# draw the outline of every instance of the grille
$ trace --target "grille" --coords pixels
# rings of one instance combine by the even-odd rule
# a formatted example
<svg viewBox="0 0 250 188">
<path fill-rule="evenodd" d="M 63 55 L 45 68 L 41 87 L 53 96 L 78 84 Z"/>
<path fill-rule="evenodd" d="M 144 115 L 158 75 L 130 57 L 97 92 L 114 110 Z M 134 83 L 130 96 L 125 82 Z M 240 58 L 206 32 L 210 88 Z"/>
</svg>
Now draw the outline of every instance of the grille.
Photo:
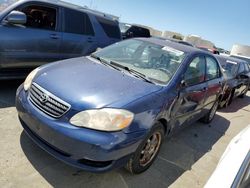
<svg viewBox="0 0 250 188">
<path fill-rule="evenodd" d="M 44 89 L 35 83 L 33 83 L 29 91 L 29 99 L 32 104 L 40 110 L 46 114 L 54 118 L 58 118 L 62 116 L 70 109 L 70 105 L 60 99 Z"/>
</svg>

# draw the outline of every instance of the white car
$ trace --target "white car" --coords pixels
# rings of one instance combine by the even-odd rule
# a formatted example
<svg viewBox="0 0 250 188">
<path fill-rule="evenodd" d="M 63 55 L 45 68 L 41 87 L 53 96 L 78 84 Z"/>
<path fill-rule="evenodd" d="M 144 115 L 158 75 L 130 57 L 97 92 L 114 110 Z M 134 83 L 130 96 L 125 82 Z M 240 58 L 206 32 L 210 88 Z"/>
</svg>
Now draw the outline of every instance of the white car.
<svg viewBox="0 0 250 188">
<path fill-rule="evenodd" d="M 205 188 L 250 188 L 250 125 L 249 125 L 241 132 L 231 141 L 226 150 L 221 158 L 217 167 L 205 186 Z"/>
</svg>

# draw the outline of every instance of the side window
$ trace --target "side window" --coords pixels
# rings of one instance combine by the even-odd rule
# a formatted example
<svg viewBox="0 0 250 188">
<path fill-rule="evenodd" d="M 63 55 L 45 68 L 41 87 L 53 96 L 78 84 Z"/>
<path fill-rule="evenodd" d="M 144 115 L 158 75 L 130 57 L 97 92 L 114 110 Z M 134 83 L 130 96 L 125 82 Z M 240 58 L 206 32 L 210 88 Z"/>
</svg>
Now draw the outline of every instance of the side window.
<svg viewBox="0 0 250 188">
<path fill-rule="evenodd" d="M 210 80 L 215 79 L 219 77 L 220 77 L 220 69 L 218 64 L 216 60 L 210 57 L 206 57 L 207 72 L 206 73 L 206 80 Z"/>
<path fill-rule="evenodd" d="M 205 64 L 202 57 L 197 57 L 193 59 L 191 63 L 190 63 L 184 76 L 185 77 L 185 81 L 189 87 L 190 86 L 194 85 L 204 82 L 205 76 Z"/>
<path fill-rule="evenodd" d="M 90 20 L 88 15 L 85 13 L 69 9 L 64 9 L 64 19 L 65 23 L 64 28 L 64 32 L 69 33 L 87 35 L 94 35 L 94 31 Z"/>
<path fill-rule="evenodd" d="M 244 63 L 246 73 L 247 72 L 249 72 L 249 67 L 247 63 Z"/>
<path fill-rule="evenodd" d="M 56 28 L 57 13 L 57 9 L 52 8 L 44 6 L 36 5 L 32 5 L 18 10 L 26 14 L 27 18 L 27 22 L 24 25 L 29 28 L 43 29 L 48 30 L 55 30 Z"/>
<path fill-rule="evenodd" d="M 108 37 L 113 38 L 120 39 L 121 37 L 121 35 L 118 23 L 114 22 L 116 21 L 110 21 L 112 20 L 105 19 L 101 17 L 96 17 L 97 20 L 102 27 L 104 31 Z"/>
<path fill-rule="evenodd" d="M 245 70 L 244 64 L 242 63 L 241 62 L 239 68 L 238 72 L 239 74 L 244 72 Z"/>
</svg>

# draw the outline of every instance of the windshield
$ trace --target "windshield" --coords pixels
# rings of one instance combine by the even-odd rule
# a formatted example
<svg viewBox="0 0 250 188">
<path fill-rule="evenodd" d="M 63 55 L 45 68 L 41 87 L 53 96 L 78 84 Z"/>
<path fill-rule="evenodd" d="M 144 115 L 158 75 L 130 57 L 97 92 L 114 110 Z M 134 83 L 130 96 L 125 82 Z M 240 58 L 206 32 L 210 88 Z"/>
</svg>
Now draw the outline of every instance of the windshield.
<svg viewBox="0 0 250 188">
<path fill-rule="evenodd" d="M 238 69 L 238 63 L 228 60 L 227 60 L 225 64 L 222 65 L 223 70 L 224 68 L 224 73 L 226 74 L 228 78 L 232 78 L 235 77 Z"/>
<path fill-rule="evenodd" d="M 0 0 L 0 12 L 1 12 L 9 6 L 13 4 L 19 0 Z"/>
<path fill-rule="evenodd" d="M 185 56 L 184 52 L 175 49 L 167 46 L 163 46 L 152 43 L 145 41 L 134 39 L 130 39 L 132 40 L 127 40 L 110 46 L 102 50 L 95 53 L 94 55 L 106 60 L 110 62 L 114 62 L 128 68 L 136 71 L 140 73 L 155 83 L 162 84 L 160 85 L 165 85 L 168 83 L 175 73 L 183 60 Z"/>
</svg>

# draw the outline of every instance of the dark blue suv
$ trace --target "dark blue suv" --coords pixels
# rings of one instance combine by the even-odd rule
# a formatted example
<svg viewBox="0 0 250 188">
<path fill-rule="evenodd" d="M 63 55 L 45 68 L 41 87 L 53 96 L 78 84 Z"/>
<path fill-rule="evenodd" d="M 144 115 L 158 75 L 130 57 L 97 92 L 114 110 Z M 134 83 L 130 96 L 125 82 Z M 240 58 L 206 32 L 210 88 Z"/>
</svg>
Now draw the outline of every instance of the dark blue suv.
<svg viewBox="0 0 250 188">
<path fill-rule="evenodd" d="M 119 28 L 119 24 L 116 17 L 99 12 L 60 1 L 32 0 L 21 0 L 6 9 L 0 13 L 0 79 L 23 77 L 28 69 L 36 67 L 46 63 L 58 60 L 87 55 L 93 52 L 98 48 L 102 48 L 116 42 L 121 40 L 121 33 Z"/>
</svg>

